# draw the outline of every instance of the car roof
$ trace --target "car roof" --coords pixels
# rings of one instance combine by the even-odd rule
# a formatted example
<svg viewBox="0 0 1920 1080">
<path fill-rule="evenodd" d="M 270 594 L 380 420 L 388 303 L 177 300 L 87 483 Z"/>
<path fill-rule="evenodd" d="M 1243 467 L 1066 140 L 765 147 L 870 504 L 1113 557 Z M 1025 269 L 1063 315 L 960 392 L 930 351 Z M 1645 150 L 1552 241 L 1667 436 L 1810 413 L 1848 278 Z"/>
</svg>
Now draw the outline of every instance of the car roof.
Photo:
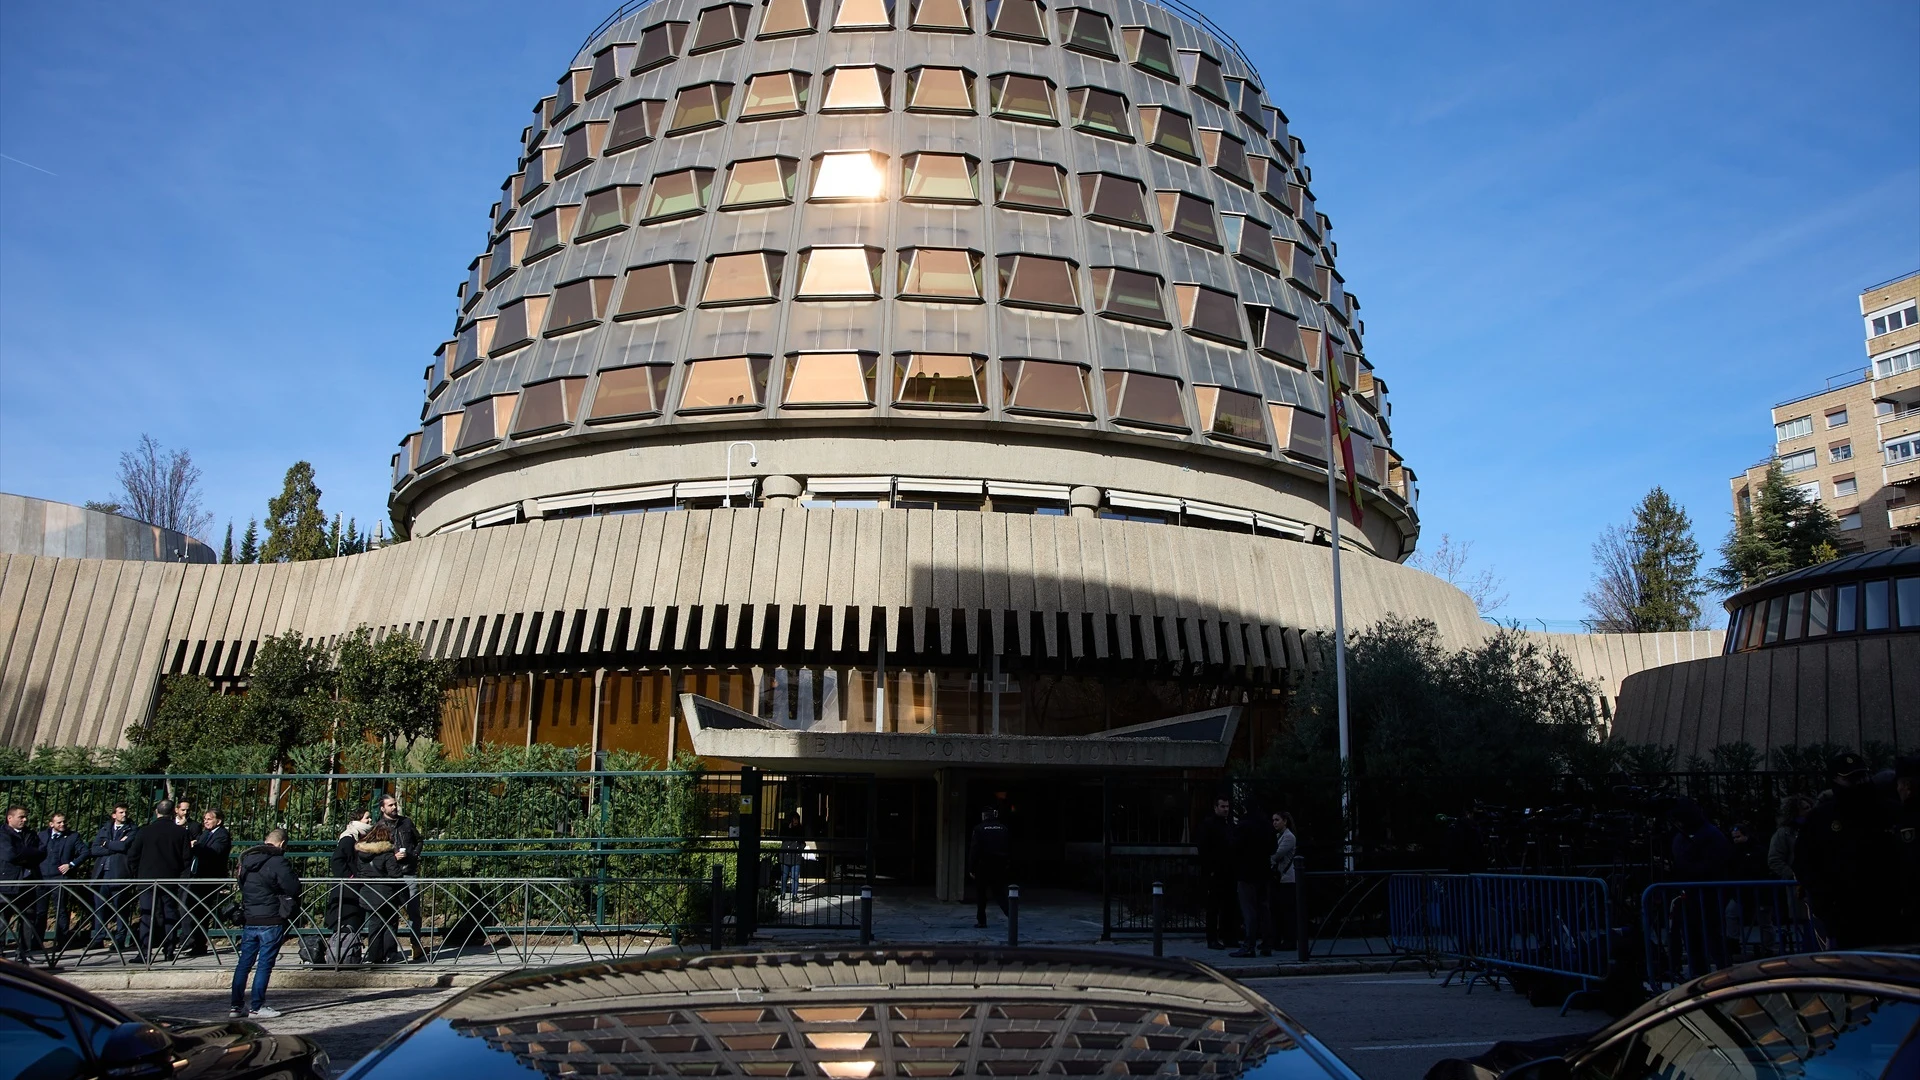
<svg viewBox="0 0 1920 1080">
<path fill-rule="evenodd" d="M 60 996 L 124 1023 L 140 1019 L 107 1001 L 50 974 L 11 960 L 0 959 L 0 976 L 23 982 L 43 991 Z"/>
<path fill-rule="evenodd" d="M 1616 1029 L 1628 1028 L 1645 1016 L 1664 1011 L 1679 1003 L 1752 984 L 1757 987 L 1774 982 L 1837 980 L 1878 983 L 1904 987 L 1920 997 L 1920 949 L 1900 948 L 1870 951 L 1833 951 L 1788 955 L 1753 961 L 1705 975 L 1658 995 L 1611 1026 Z"/>
</svg>

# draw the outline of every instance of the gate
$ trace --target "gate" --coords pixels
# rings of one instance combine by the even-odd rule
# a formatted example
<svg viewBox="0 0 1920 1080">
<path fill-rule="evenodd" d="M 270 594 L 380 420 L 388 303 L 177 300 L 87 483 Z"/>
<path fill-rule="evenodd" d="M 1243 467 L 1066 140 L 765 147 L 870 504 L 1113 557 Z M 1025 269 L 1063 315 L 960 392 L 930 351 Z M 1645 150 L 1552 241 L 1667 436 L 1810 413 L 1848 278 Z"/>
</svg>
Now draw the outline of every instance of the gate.
<svg viewBox="0 0 1920 1080">
<path fill-rule="evenodd" d="M 708 813 L 688 845 L 710 865 L 718 865 L 732 889 L 729 905 L 739 940 L 745 940 L 758 927 L 858 930 L 860 890 L 873 884 L 875 816 L 878 810 L 875 777 L 865 774 L 773 773 L 748 768 L 736 773 L 705 773 L 697 784 Z"/>
</svg>

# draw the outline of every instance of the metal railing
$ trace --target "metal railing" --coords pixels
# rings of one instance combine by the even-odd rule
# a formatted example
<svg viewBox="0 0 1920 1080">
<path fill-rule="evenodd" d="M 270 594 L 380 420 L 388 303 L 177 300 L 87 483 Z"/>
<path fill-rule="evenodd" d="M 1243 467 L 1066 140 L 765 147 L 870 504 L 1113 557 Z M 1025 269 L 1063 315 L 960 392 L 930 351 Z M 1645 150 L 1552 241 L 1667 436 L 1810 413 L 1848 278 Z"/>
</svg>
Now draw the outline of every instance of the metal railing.
<svg viewBox="0 0 1920 1080">
<path fill-rule="evenodd" d="M 1464 974 L 1469 990 L 1475 981 L 1515 969 L 1557 975 L 1579 981 L 1581 987 L 1566 998 L 1562 1014 L 1579 994 L 1590 990 L 1612 971 L 1610 907 L 1606 882 L 1600 878 L 1520 875 L 1395 874 L 1388 883 L 1389 941 L 1395 949 L 1430 960 L 1451 959 L 1457 963 L 1446 982 Z"/>
<path fill-rule="evenodd" d="M 1647 989 L 1656 993 L 1709 972 L 1751 960 L 1812 950 L 1819 946 L 1805 905 L 1791 880 L 1751 880 L 1711 882 L 1664 882 L 1647 886 L 1640 899 Z"/>
</svg>

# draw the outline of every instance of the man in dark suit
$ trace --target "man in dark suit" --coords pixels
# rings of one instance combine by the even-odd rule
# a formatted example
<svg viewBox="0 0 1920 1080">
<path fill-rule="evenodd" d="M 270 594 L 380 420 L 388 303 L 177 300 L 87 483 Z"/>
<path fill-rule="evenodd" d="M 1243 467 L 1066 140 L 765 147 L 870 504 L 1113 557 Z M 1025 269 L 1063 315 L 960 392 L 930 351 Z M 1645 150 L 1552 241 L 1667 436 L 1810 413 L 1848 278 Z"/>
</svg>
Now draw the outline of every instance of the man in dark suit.
<svg viewBox="0 0 1920 1080">
<path fill-rule="evenodd" d="M 38 875 L 42 881 L 52 882 L 81 879 L 83 875 L 75 873 L 89 857 L 89 846 L 83 838 L 68 829 L 67 816 L 61 812 L 50 815 L 47 827 L 39 832 L 38 839 L 43 853 Z M 52 930 L 55 950 L 62 948 L 70 932 L 75 895 L 67 889 L 42 886 L 35 906 L 32 920 L 36 933 L 45 926 L 50 911 L 55 921 Z"/>
<path fill-rule="evenodd" d="M 116 922 L 121 940 L 130 935 L 120 903 L 124 886 L 107 883 L 123 881 L 129 876 L 127 853 L 137 830 L 129 819 L 131 810 L 127 804 L 115 804 L 110 818 L 95 834 L 90 851 L 92 866 L 91 876 L 94 881 L 94 910 L 92 947 L 104 947 Z"/>
<path fill-rule="evenodd" d="M 186 877 L 191 863 L 191 836 L 174 820 L 174 804 L 166 799 L 155 805 L 154 819 L 138 831 L 128 849 L 129 873 L 132 879 L 151 883 L 140 887 L 141 928 L 136 941 L 140 962 L 145 962 L 157 945 L 168 961 L 174 959 L 175 943 L 170 934 L 179 919 L 179 905 L 174 891 L 178 886 L 152 883 Z"/>
<path fill-rule="evenodd" d="M 6 812 L 4 824 L 0 824 L 0 937 L 10 932 L 15 936 L 18 961 L 28 963 L 30 952 L 37 947 L 38 930 L 32 927 L 31 917 L 35 894 L 34 887 L 25 883 L 33 881 L 37 875 L 41 859 L 37 835 L 27 828 L 27 810 L 20 806 L 12 806 Z"/>
<path fill-rule="evenodd" d="M 213 883 L 228 880 L 232 839 L 219 810 L 208 809 L 201 816 L 199 834 L 191 839 L 192 861 L 190 876 L 211 883 L 192 887 L 191 907 L 188 913 L 190 928 L 186 934 L 190 955 L 203 955 L 206 950 L 205 926 L 217 920 L 214 912 L 223 894 L 221 886 Z"/>
</svg>

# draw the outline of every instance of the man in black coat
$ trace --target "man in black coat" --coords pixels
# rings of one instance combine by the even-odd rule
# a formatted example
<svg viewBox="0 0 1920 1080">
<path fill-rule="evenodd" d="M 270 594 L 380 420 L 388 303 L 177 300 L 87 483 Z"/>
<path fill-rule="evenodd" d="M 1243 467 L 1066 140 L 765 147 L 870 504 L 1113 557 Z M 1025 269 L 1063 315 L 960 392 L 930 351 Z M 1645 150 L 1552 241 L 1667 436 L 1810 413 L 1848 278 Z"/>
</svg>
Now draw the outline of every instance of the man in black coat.
<svg viewBox="0 0 1920 1080">
<path fill-rule="evenodd" d="M 1235 935 L 1235 911 L 1238 907 L 1234 839 L 1231 818 L 1231 801 L 1224 794 L 1214 800 L 1211 815 L 1203 819 L 1196 830 L 1199 862 L 1206 892 L 1206 930 L 1208 947 L 1215 949 L 1228 948 Z"/>
<path fill-rule="evenodd" d="M 1808 814 L 1794 848 L 1794 870 L 1811 910 L 1840 949 L 1857 949 L 1893 943 L 1902 936 L 1893 926 L 1898 900 L 1894 894 L 1896 850 L 1889 820 L 1883 817 L 1864 758 L 1850 752 L 1836 755 L 1829 768 L 1833 798 L 1818 805 Z"/>
<path fill-rule="evenodd" d="M 379 823 L 386 825 L 392 835 L 394 847 L 394 857 L 407 886 L 406 909 L 413 941 L 415 960 L 424 960 L 426 955 L 421 936 L 422 922 L 418 879 L 420 868 L 420 836 L 417 828 L 410 818 L 400 813 L 397 798 L 389 793 L 381 798 Z"/>
<path fill-rule="evenodd" d="M 273 1018 L 282 1014 L 265 1005 L 264 996 L 287 927 L 298 912 L 301 883 L 284 858 L 285 830 L 275 829 L 268 833 L 263 844 L 245 851 L 240 858 L 239 880 L 245 926 L 231 983 L 230 1016 Z M 245 993 L 249 968 L 255 970 L 250 1005 Z"/>
<path fill-rule="evenodd" d="M 89 852 L 92 864 L 91 876 L 94 881 L 94 910 L 92 947 L 104 947 L 117 922 L 122 939 L 130 933 L 120 904 L 124 886 L 102 883 L 124 881 L 129 875 L 127 853 L 137 830 L 130 820 L 130 808 L 126 803 L 115 805 L 108 821 L 96 832 Z"/>
<path fill-rule="evenodd" d="M 36 894 L 33 886 L 23 884 L 35 880 L 42 857 L 37 835 L 27 828 L 27 810 L 21 806 L 12 806 L 6 812 L 4 824 L 0 824 L 0 938 L 10 932 L 15 936 L 18 960 L 23 963 L 29 962 L 29 952 L 38 947 L 38 929 L 32 927 L 31 918 Z"/>
<path fill-rule="evenodd" d="M 128 849 L 129 874 L 134 880 L 150 882 L 187 877 L 192 856 L 189 834 L 174 820 L 174 804 L 166 799 L 155 805 L 154 819 L 138 831 Z M 142 927 L 136 944 L 143 963 L 157 945 L 167 960 L 173 960 L 175 948 L 170 932 L 179 921 L 179 903 L 174 891 L 178 886 L 146 884 L 138 887 Z"/>
<path fill-rule="evenodd" d="M 207 809 L 201 816 L 199 833 L 190 840 L 192 856 L 190 876 L 211 882 L 225 882 L 228 878 L 232 839 L 219 810 Z M 190 955 L 203 955 L 206 948 L 205 924 L 217 921 L 214 912 L 224 891 L 218 884 L 192 886 L 191 891 L 190 927 L 185 936 Z"/>
<path fill-rule="evenodd" d="M 82 879 L 83 875 L 76 872 L 89 857 L 89 846 L 84 838 L 69 830 L 67 816 L 61 812 L 50 815 L 47 827 L 39 831 L 38 837 L 43 855 L 39 870 L 39 879 L 46 882 Z M 55 924 L 52 929 L 56 949 L 62 947 L 70 933 L 75 895 L 66 889 L 42 886 L 33 914 L 33 923 L 36 934 L 46 925 L 47 917 L 51 912 Z"/>
<path fill-rule="evenodd" d="M 997 903 L 1004 915 L 1009 913 L 1007 894 L 1011 864 L 1010 831 L 1000 820 L 997 809 L 985 809 L 970 838 L 968 860 L 976 889 L 976 927 L 986 927 L 986 912 L 989 899 Z"/>
</svg>

